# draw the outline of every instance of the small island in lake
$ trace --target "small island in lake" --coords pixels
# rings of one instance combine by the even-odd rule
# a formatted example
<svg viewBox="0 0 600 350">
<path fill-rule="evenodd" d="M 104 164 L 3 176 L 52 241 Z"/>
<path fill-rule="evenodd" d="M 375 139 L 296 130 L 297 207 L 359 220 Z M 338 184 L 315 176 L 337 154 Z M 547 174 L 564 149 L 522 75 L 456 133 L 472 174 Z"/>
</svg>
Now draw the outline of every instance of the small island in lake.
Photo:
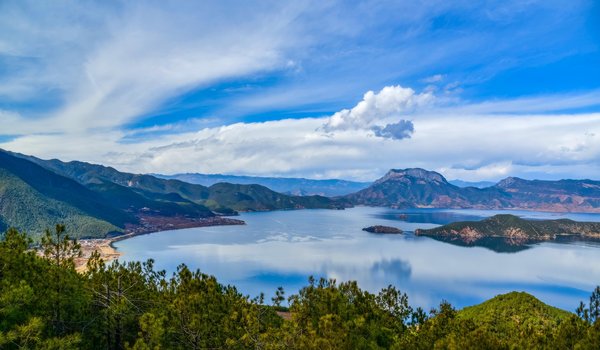
<svg viewBox="0 0 600 350">
<path fill-rule="evenodd" d="M 361 230 L 372 233 L 389 234 L 397 234 L 402 233 L 402 230 L 398 229 L 399 228 L 394 227 L 379 225 L 374 225 L 376 226 L 372 226 L 364 228 Z"/>
<path fill-rule="evenodd" d="M 499 214 L 480 221 L 472 221 L 456 222 L 430 229 L 415 229 L 415 235 L 426 236 L 452 243 L 463 245 L 477 245 L 490 247 L 491 243 L 497 248 L 492 250 L 513 251 L 520 249 L 499 249 L 499 244 L 510 247 L 524 247 L 529 244 L 548 241 L 583 240 L 600 240 L 600 222 L 579 222 L 567 219 L 549 220 L 527 220 L 511 214 Z"/>
</svg>

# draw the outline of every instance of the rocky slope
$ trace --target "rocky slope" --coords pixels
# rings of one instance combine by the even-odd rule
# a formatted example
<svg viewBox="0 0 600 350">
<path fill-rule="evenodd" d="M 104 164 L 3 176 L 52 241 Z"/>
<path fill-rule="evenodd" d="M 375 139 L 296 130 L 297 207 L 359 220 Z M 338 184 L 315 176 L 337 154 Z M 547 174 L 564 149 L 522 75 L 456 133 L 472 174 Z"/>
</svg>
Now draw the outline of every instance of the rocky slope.
<svg viewBox="0 0 600 350">
<path fill-rule="evenodd" d="M 419 207 L 442 208 L 497 208 L 510 206 L 510 195 L 497 188 L 487 188 L 481 189 L 473 187 L 461 188 L 451 184 L 439 173 L 417 168 L 412 169 L 392 169 L 383 177 L 375 182 L 369 187 L 356 193 L 343 197 L 353 204 L 375 206 L 387 206 L 397 208 L 412 208 Z"/>
<path fill-rule="evenodd" d="M 392 169 L 383 177 L 367 188 L 342 198 L 355 205 L 384 206 L 396 208 L 464 208 L 487 209 L 519 209 L 567 212 L 585 212 L 600 213 L 600 182 L 589 180 L 566 180 L 554 181 L 526 180 L 515 178 L 508 178 L 491 187 L 480 188 L 472 187 L 459 187 L 450 183 L 439 173 L 416 168 L 412 169 Z"/>
<path fill-rule="evenodd" d="M 372 226 L 364 228 L 361 230 L 372 233 L 387 234 L 398 234 L 403 232 L 399 229 L 395 227 L 379 225 L 374 225 L 376 226 Z"/>
<path fill-rule="evenodd" d="M 509 177 L 499 182 L 494 187 L 510 195 L 512 204 L 516 207 L 527 209 L 554 211 L 600 212 L 600 181 L 586 180 L 564 180 L 554 181 L 532 180 L 526 180 L 514 177 Z"/>
</svg>

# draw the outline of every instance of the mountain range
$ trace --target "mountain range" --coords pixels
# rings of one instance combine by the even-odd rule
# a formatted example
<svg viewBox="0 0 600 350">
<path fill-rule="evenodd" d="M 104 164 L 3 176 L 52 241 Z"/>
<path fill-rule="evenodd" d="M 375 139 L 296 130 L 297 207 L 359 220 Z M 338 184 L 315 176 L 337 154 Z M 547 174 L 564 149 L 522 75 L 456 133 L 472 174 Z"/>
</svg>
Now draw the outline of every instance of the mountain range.
<svg viewBox="0 0 600 350">
<path fill-rule="evenodd" d="M 258 184 L 264 186 L 281 193 L 293 195 L 319 195 L 331 197 L 347 195 L 361 190 L 366 188 L 372 184 L 372 182 L 363 182 L 335 179 L 318 179 L 271 177 L 247 176 L 216 174 L 185 173 L 171 175 L 151 174 L 156 177 L 166 179 L 174 179 L 194 184 L 199 184 L 205 186 L 210 186 L 222 182 L 238 184 Z M 475 187 L 480 188 L 494 186 L 495 182 L 485 181 L 472 182 L 455 179 L 447 181 L 458 187 Z"/>
<path fill-rule="evenodd" d="M 398 208 L 464 208 L 487 209 L 512 209 L 535 210 L 562 212 L 581 212 L 600 213 L 600 182 L 591 180 L 560 180 L 556 181 L 526 180 L 514 177 L 507 178 L 490 187 L 479 188 L 473 187 L 459 187 L 449 183 L 440 173 L 417 168 L 409 169 L 392 169 L 383 177 L 367 188 L 349 195 L 343 196 L 342 199 L 356 205 L 379 206 Z"/>
<path fill-rule="evenodd" d="M 344 195 L 356 192 L 369 186 L 372 182 L 357 182 L 344 180 L 332 179 L 315 180 L 311 179 L 299 178 L 262 177 L 252 176 L 243 176 L 216 174 L 185 173 L 181 174 L 167 175 L 153 174 L 154 176 L 165 179 L 175 179 L 194 184 L 199 184 L 205 186 L 209 186 L 222 182 L 240 184 L 256 184 L 264 186 L 281 193 L 293 195 L 319 195 L 331 197 Z"/>
<path fill-rule="evenodd" d="M 118 234 L 126 232 L 142 232 L 172 228 L 174 222 L 183 227 L 203 224 L 202 219 L 212 219 L 211 223 L 228 223 L 215 219 L 222 215 L 235 215 L 239 211 L 251 211 L 312 208 L 337 208 L 345 206 L 338 201 L 322 196 L 293 196 L 281 194 L 259 185 L 242 185 L 221 183 L 208 187 L 175 180 L 161 179 L 153 176 L 120 172 L 113 168 L 78 161 L 64 162 L 57 160 L 44 160 L 34 157 L 0 150 L 0 225 L 4 228 L 11 226 L 27 231 L 36 240 L 45 228 L 51 227 L 57 223 L 65 223 L 69 231 L 76 237 L 103 237 L 109 234 Z"/>
<path fill-rule="evenodd" d="M 208 186 L 150 175 L 125 173 L 109 167 L 76 161 L 44 160 L 34 157 L 0 150 L 0 231 L 12 226 L 28 232 L 36 240 L 46 228 L 63 222 L 75 237 L 103 237 L 114 234 L 150 232 L 167 229 L 215 224 L 233 224 L 241 221 L 225 220 L 223 216 L 236 215 L 238 211 L 255 211 L 314 208 L 340 209 L 356 205 L 379 206 L 398 208 L 457 208 L 541 210 L 573 212 L 600 212 L 600 182 L 589 180 L 567 180 L 553 181 L 527 180 L 509 177 L 489 187 L 479 188 L 473 186 L 459 187 L 449 182 L 439 173 L 422 169 L 392 169 L 385 176 L 364 188 L 366 184 L 339 180 L 280 179 L 280 186 L 290 186 L 310 192 L 344 193 L 355 187 L 363 188 L 353 193 L 329 197 L 317 195 L 301 196 L 280 193 L 259 184 L 238 184 L 219 182 Z M 245 177 L 244 181 L 270 181 L 278 182 L 273 178 L 257 178 Z"/>
</svg>

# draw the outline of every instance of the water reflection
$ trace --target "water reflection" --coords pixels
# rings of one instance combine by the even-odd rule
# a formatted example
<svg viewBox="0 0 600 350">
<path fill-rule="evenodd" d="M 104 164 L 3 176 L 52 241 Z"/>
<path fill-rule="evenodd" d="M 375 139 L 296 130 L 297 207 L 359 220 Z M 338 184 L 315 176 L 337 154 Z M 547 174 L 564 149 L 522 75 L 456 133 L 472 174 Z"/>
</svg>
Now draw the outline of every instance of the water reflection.
<svg viewBox="0 0 600 350">
<path fill-rule="evenodd" d="M 409 262 L 401 259 L 394 259 L 390 260 L 384 260 L 376 262 L 371 266 L 371 273 L 378 278 L 387 279 L 394 282 L 389 283 L 396 285 L 409 279 L 411 275 L 412 268 Z"/>
<path fill-rule="evenodd" d="M 390 284 L 408 293 L 412 305 L 430 308 L 444 298 L 459 307 L 474 304 L 498 294 L 514 290 L 525 290 L 556 306 L 572 310 L 600 283 L 600 255 L 597 245 L 572 243 L 568 244 L 545 243 L 534 245 L 530 249 L 512 254 L 501 254 L 479 247 L 459 247 L 409 233 L 415 228 L 429 228 L 451 221 L 487 217 L 497 213 L 492 211 L 448 210 L 397 211 L 381 208 L 355 208 L 343 211 L 323 210 L 286 211 L 242 214 L 247 226 L 228 226 L 177 230 L 136 237 L 116 243 L 116 247 L 124 253 L 124 259 L 136 260 L 155 259 L 157 268 L 173 272 L 181 262 L 215 276 L 222 282 L 237 285 L 242 292 L 254 296 L 264 291 L 269 296 L 279 286 L 283 286 L 289 295 L 306 285 L 308 276 L 334 278 L 339 281 L 357 280 L 361 287 L 376 292 Z M 400 235 L 378 235 L 365 232 L 361 228 L 373 225 L 397 226 L 408 233 Z M 511 212 L 517 215 L 538 218 L 556 218 L 556 214 L 528 212 Z M 577 220 L 600 221 L 600 215 L 586 214 L 573 214 L 565 216 Z M 397 219 L 393 215 L 410 214 Z"/>
<path fill-rule="evenodd" d="M 426 210 L 426 209 L 419 211 L 405 211 L 399 212 L 384 209 L 384 212 L 372 214 L 373 219 L 374 218 L 411 223 L 426 223 L 439 225 L 443 225 L 458 221 L 477 221 L 482 219 L 482 216 L 471 214 L 465 214 L 458 212 Z"/>
</svg>

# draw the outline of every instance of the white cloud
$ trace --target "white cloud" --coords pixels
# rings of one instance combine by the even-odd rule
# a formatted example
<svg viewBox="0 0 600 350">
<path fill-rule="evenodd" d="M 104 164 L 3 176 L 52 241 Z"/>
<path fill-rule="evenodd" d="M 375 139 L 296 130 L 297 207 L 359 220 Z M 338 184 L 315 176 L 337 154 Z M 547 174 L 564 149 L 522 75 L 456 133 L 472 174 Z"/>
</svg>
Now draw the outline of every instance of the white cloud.
<svg viewBox="0 0 600 350">
<path fill-rule="evenodd" d="M 420 81 L 426 83 L 430 84 L 437 83 L 438 83 L 445 79 L 445 75 L 441 74 L 436 74 L 425 78 Z"/>
<path fill-rule="evenodd" d="M 469 181 L 477 181 L 483 179 L 488 179 L 495 180 L 513 175 L 515 170 L 515 168 L 510 160 L 497 163 L 489 164 L 478 167 L 442 167 L 437 170 L 444 174 L 449 179 L 459 179 Z"/>
<path fill-rule="evenodd" d="M 0 90 L 0 98 L 15 100 L 31 98 L 39 101 L 49 94 L 52 101 L 61 101 L 60 105 L 33 117 L 14 119 L 19 122 L 4 125 L 2 133 L 44 133 L 51 132 L 84 133 L 96 128 L 109 128 L 122 127 L 156 108 L 169 99 L 190 90 L 227 79 L 275 69 L 291 69 L 286 53 L 290 48 L 300 49 L 305 41 L 295 23 L 297 16 L 309 4 L 238 4 L 231 6 L 223 2 L 204 2 L 198 3 L 162 1 L 149 3 L 125 2 L 117 5 L 106 3 L 88 6 L 66 5 L 59 1 L 43 5 L 25 2 L 20 6 L 6 6 L 0 26 L 0 32 L 5 33 L 0 39 L 0 55 L 13 58 L 5 61 L 15 65 L 7 74 Z"/>
<path fill-rule="evenodd" d="M 119 140 L 124 136 L 119 132 L 103 135 L 89 135 L 73 139 L 55 135 L 31 135 L 11 141 L 0 146 L 13 150 L 49 158 L 59 155 L 65 159 L 79 159 L 111 165 L 125 171 L 170 173 L 189 172 L 300 176 L 316 178 L 338 177 L 365 180 L 374 180 L 391 168 L 420 167 L 440 171 L 449 178 L 461 178 L 467 180 L 496 180 L 508 176 L 568 178 L 600 178 L 600 114 L 560 115 L 462 115 L 449 113 L 443 114 L 422 114 L 414 122 L 416 131 L 411 138 L 401 142 L 375 137 L 361 129 L 340 130 L 332 134 L 325 134 L 317 130 L 328 118 L 289 119 L 259 123 L 239 123 L 178 134 L 162 135 L 133 144 L 122 144 Z"/>
<path fill-rule="evenodd" d="M 347 130 L 370 129 L 382 122 L 388 120 L 395 118 L 399 118 L 413 112 L 418 108 L 430 104 L 433 100 L 433 95 L 427 92 L 416 94 L 414 90 L 410 88 L 405 88 L 398 85 L 394 86 L 386 86 L 377 93 L 370 91 L 364 94 L 363 99 L 356 106 L 349 110 L 347 109 L 341 110 L 330 117 L 323 126 L 323 129 L 328 132 Z"/>
</svg>

